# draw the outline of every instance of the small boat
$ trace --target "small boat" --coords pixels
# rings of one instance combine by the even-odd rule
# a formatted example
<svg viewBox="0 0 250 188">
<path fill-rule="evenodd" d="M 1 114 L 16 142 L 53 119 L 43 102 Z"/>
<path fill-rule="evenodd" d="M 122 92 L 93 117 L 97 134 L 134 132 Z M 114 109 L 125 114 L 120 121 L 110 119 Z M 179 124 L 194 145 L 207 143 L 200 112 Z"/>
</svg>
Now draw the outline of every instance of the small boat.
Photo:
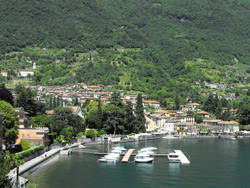
<svg viewBox="0 0 250 188">
<path fill-rule="evenodd" d="M 80 145 L 77 147 L 81 149 L 86 148 L 86 147 L 80 144 Z"/>
<path fill-rule="evenodd" d="M 152 151 L 156 151 L 158 149 L 155 147 L 144 147 L 146 148 L 142 148 L 144 149 Z"/>
<path fill-rule="evenodd" d="M 110 152 L 113 153 L 115 153 L 120 154 L 124 152 L 122 150 L 114 149 Z"/>
<path fill-rule="evenodd" d="M 180 163 L 181 161 L 179 155 L 175 153 L 169 153 L 168 158 L 169 162 L 172 163 Z"/>
<path fill-rule="evenodd" d="M 102 158 L 117 158 L 117 160 L 120 156 L 120 154 L 115 153 L 111 153 L 106 155 Z"/>
<path fill-rule="evenodd" d="M 113 163 L 117 162 L 117 159 L 115 158 L 110 157 L 106 158 L 102 157 L 103 158 L 98 159 L 98 162 L 109 162 Z"/>
<path fill-rule="evenodd" d="M 113 150 L 119 150 L 123 151 L 123 152 L 127 150 L 128 149 L 124 148 L 124 146 L 119 146 L 121 147 L 114 147 Z"/>
<path fill-rule="evenodd" d="M 150 157 L 150 155 L 142 153 L 141 153 L 137 155 L 136 154 L 134 161 L 137 163 L 153 163 L 154 159 L 154 157 Z"/>
<path fill-rule="evenodd" d="M 226 139 L 230 140 L 234 140 L 238 139 L 234 136 L 229 136 L 227 137 L 226 138 Z"/>
<path fill-rule="evenodd" d="M 154 155 L 155 153 L 153 151 L 146 149 L 142 149 L 137 152 L 139 153 L 144 153 L 150 155 Z"/>
</svg>

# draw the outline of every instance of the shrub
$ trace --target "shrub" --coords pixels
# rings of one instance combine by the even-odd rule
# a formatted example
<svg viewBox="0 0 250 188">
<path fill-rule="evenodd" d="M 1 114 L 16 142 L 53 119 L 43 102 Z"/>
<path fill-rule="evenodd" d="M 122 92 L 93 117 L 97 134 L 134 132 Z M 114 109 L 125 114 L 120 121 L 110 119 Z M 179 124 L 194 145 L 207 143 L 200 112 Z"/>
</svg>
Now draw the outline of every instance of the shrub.
<svg viewBox="0 0 250 188">
<path fill-rule="evenodd" d="M 23 151 L 30 149 L 31 147 L 28 141 L 22 140 L 21 140 L 19 144 L 22 146 Z"/>
<path fill-rule="evenodd" d="M 86 129 L 85 134 L 87 138 L 92 138 L 96 136 L 97 135 L 97 131 L 94 129 L 89 129 L 91 130 L 87 130 Z"/>
<path fill-rule="evenodd" d="M 27 156 L 31 155 L 31 154 L 36 152 L 34 151 L 40 150 L 44 148 L 44 145 L 40 145 L 40 146 L 35 147 L 27 150 L 19 153 L 17 154 L 16 155 L 18 159 L 22 159 Z"/>
<path fill-rule="evenodd" d="M 99 130 L 101 131 L 97 131 L 97 136 L 105 135 L 107 133 L 103 130 Z"/>
</svg>

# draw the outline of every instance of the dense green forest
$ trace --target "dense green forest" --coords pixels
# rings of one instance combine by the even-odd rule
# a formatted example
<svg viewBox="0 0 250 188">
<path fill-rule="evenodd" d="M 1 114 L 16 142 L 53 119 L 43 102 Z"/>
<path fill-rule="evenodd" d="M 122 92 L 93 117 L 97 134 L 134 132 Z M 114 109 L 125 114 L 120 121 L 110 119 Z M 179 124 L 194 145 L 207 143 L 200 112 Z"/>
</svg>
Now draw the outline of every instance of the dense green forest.
<svg viewBox="0 0 250 188">
<path fill-rule="evenodd" d="M 150 94 L 153 98 L 168 97 L 173 96 L 177 93 L 181 93 L 182 97 L 189 97 L 200 90 L 191 86 L 195 80 L 234 83 L 239 82 L 245 77 L 249 77 L 250 69 L 250 21 L 250 2 L 246 0 L 223 0 L 219 1 L 209 0 L 143 0 L 139 1 L 105 0 L 47 0 L 43 1 L 31 0 L 9 0 L 1 1 L 0 14 L 0 59 L 2 68 L 9 71 L 8 75 L 14 75 L 10 71 L 29 67 L 27 60 L 36 61 L 38 68 L 33 79 L 33 84 L 60 85 L 68 83 L 85 82 L 89 84 L 101 83 L 107 85 L 119 85 L 127 89 L 138 90 Z M 242 67 L 242 72 L 234 72 Z M 167 97 L 164 92 L 171 93 Z M 1 76 L 0 80 L 5 81 Z"/>
</svg>

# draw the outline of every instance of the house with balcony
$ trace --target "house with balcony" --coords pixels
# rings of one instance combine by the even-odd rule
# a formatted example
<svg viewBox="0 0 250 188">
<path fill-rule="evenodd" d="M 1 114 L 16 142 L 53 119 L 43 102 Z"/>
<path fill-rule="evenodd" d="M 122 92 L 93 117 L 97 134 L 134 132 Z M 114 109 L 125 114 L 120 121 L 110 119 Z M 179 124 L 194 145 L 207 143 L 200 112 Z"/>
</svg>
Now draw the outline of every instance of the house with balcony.
<svg viewBox="0 0 250 188">
<path fill-rule="evenodd" d="M 218 124 L 222 129 L 224 132 L 229 133 L 234 133 L 239 131 L 239 123 L 235 121 L 222 121 L 218 122 Z"/>
</svg>

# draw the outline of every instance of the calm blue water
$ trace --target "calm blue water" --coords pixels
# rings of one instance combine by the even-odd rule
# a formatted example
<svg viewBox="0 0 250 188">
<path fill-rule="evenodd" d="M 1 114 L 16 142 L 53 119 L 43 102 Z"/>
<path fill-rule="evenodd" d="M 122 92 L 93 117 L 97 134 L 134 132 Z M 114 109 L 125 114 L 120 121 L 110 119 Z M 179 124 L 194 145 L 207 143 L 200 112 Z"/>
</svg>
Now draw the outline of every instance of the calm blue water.
<svg viewBox="0 0 250 188">
<path fill-rule="evenodd" d="M 106 188 L 110 187 L 119 188 L 142 187 L 146 188 L 177 187 L 250 187 L 250 139 L 241 139 L 236 141 L 213 139 L 174 139 L 170 140 L 157 140 L 144 142 L 128 143 L 123 144 L 127 148 L 134 148 L 139 149 L 146 146 L 151 146 L 158 147 L 158 153 L 167 153 L 171 152 L 175 149 L 181 149 L 186 156 L 190 159 L 191 165 L 171 164 L 167 162 L 167 157 L 156 157 L 154 164 L 146 164 L 124 163 L 119 162 L 115 164 L 97 163 L 98 157 L 92 154 L 88 154 L 80 152 L 75 152 L 70 156 L 61 156 L 57 159 L 52 160 L 53 162 L 41 168 L 30 176 L 31 182 L 36 183 L 42 188 L 76 188 L 80 187 L 93 188 Z M 101 145 L 93 145 L 86 148 L 98 150 L 101 152 L 105 151 L 107 146 Z"/>
</svg>

